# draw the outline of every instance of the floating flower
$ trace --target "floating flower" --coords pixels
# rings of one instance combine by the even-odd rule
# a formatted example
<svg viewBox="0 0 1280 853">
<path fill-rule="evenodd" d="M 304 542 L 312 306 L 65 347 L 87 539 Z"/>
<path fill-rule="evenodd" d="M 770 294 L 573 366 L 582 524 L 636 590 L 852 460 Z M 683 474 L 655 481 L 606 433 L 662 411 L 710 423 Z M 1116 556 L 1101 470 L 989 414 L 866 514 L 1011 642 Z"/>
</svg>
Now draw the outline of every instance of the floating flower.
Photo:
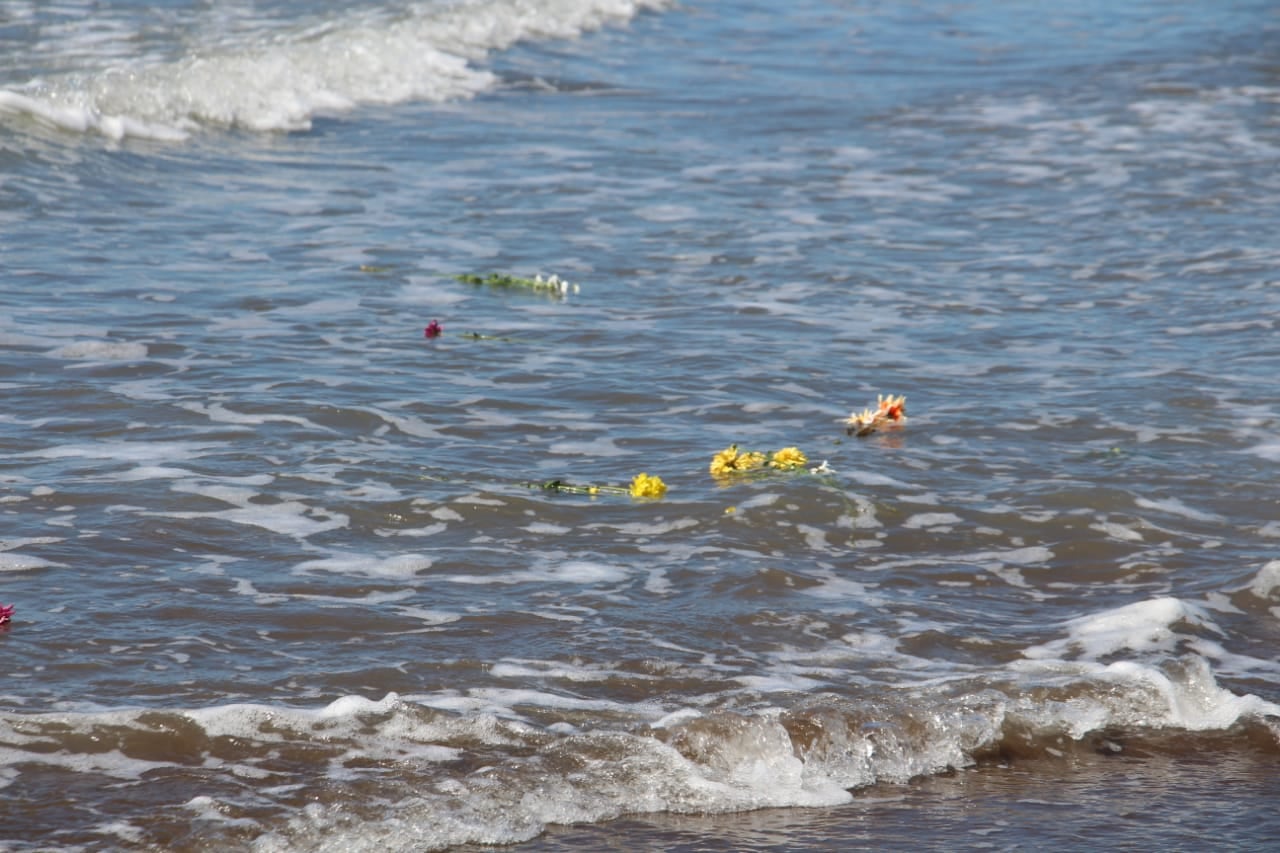
<svg viewBox="0 0 1280 853">
<path fill-rule="evenodd" d="M 632 498 L 643 499 L 641 498 L 654 499 L 661 498 L 667 490 L 666 484 L 657 476 L 652 476 L 642 472 L 634 477 L 631 484 L 629 493 Z"/>
<path fill-rule="evenodd" d="M 714 477 L 719 477 L 731 473 L 734 469 L 734 464 L 738 455 L 737 445 L 733 445 L 720 452 L 715 455 L 710 463 L 709 470 L 710 474 Z"/>
<path fill-rule="evenodd" d="M 905 420 L 905 395 L 883 397 L 878 394 L 878 411 L 883 412 L 886 418 L 891 421 L 901 421 Z"/>
<path fill-rule="evenodd" d="M 716 454 L 709 466 L 710 473 L 716 477 L 742 473 L 761 467 L 766 462 L 766 455 L 758 451 L 740 451 L 735 444 Z"/>
<path fill-rule="evenodd" d="M 769 459 L 769 466 L 779 470 L 794 470 L 805 467 L 808 462 L 807 456 L 796 447 L 786 447 L 775 452 Z"/>
<path fill-rule="evenodd" d="M 905 409 L 905 396 L 879 395 L 875 412 L 868 408 L 859 413 L 851 414 L 846 423 L 846 434 L 861 436 L 869 435 L 885 425 L 900 424 L 906 420 Z"/>
<path fill-rule="evenodd" d="M 5 625 L 9 623 L 15 609 L 15 605 L 0 605 L 0 625 Z"/>
<path fill-rule="evenodd" d="M 424 330 L 424 338 L 434 338 L 439 336 L 443 333 L 443 328 L 437 320 L 433 319 Z"/>
</svg>

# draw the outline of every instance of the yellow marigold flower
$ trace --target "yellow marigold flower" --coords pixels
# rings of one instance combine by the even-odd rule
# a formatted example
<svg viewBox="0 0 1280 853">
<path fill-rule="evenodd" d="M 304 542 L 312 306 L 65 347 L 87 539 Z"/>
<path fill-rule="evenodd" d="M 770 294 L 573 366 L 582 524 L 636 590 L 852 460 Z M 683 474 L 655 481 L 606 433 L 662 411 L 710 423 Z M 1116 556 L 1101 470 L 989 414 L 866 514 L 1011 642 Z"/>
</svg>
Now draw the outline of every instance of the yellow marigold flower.
<svg viewBox="0 0 1280 853">
<path fill-rule="evenodd" d="M 635 498 L 661 498 L 665 493 L 667 488 L 665 483 L 657 476 L 652 476 L 642 472 L 633 478 L 630 488 L 630 497 Z"/>
<path fill-rule="evenodd" d="M 807 456 L 795 446 L 780 449 L 773 454 L 769 461 L 770 466 L 780 470 L 792 470 L 805 467 L 808 461 Z"/>
<path fill-rule="evenodd" d="M 737 469 L 741 471 L 746 471 L 763 466 L 766 461 L 766 457 L 764 453 L 757 451 L 752 451 L 740 455 L 738 460 Z"/>
<path fill-rule="evenodd" d="M 712 476 L 717 477 L 732 473 L 737 470 L 736 465 L 738 458 L 738 452 L 737 445 L 732 445 L 715 455 L 710 463 L 709 470 Z"/>
</svg>

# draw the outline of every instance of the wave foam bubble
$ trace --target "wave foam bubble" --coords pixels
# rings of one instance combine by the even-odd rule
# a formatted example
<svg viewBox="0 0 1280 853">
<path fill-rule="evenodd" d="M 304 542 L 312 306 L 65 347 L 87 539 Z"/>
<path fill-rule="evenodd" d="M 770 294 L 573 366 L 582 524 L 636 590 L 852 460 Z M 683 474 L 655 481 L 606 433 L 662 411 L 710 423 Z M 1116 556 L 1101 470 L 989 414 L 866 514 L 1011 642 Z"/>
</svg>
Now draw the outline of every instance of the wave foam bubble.
<svg viewBox="0 0 1280 853">
<path fill-rule="evenodd" d="M 1221 630 L 1212 621 L 1203 607 L 1171 597 L 1161 597 L 1070 620 L 1066 625 L 1069 634 L 1066 638 L 1027 648 L 1022 654 L 1030 659 L 1066 658 L 1075 654 L 1092 661 L 1123 650 L 1174 652 L 1178 636 L 1173 626 L 1182 622 L 1220 634 Z"/>
</svg>

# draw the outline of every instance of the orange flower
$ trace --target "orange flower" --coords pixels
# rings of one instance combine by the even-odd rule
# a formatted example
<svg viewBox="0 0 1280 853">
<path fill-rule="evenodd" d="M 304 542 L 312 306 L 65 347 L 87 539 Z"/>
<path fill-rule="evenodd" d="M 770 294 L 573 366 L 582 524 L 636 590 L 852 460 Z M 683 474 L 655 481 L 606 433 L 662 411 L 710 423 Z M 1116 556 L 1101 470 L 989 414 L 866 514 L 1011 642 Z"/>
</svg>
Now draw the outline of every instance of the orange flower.
<svg viewBox="0 0 1280 853">
<path fill-rule="evenodd" d="M 906 420 L 905 409 L 905 396 L 878 395 L 876 411 L 866 408 L 860 413 L 853 413 L 846 421 L 846 432 L 852 435 L 863 436 L 871 434 L 881 427 L 891 423 L 900 424 Z"/>
<path fill-rule="evenodd" d="M 892 421 L 900 421 L 905 420 L 905 395 L 897 396 L 899 397 L 878 395 L 877 414 L 883 414 L 884 417 Z"/>
</svg>

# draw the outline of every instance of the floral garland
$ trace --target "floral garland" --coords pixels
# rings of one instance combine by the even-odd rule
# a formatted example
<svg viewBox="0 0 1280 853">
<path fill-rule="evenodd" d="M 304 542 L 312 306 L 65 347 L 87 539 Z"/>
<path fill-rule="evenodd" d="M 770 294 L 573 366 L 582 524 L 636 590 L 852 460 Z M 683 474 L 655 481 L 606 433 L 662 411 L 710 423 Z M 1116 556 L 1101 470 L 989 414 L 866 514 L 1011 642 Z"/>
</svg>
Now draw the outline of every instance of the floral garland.
<svg viewBox="0 0 1280 853">
<path fill-rule="evenodd" d="M 628 495 L 634 499 L 658 499 L 664 496 L 667 490 L 666 484 L 660 477 L 643 472 L 636 475 L 628 486 L 584 484 L 577 484 L 557 479 L 538 483 L 527 483 L 526 486 L 544 490 L 572 494 L 583 494 L 593 496 L 604 494 Z"/>
<path fill-rule="evenodd" d="M 459 337 L 474 340 L 480 340 L 510 342 L 517 342 L 514 338 L 481 334 L 476 332 L 466 332 L 460 334 Z M 438 320 L 434 319 L 424 328 L 424 333 L 423 337 L 427 339 L 433 339 L 444 335 L 444 327 Z"/>
<path fill-rule="evenodd" d="M 491 273 L 485 276 L 463 273 L 453 277 L 466 284 L 504 288 L 521 288 L 537 292 L 547 293 L 561 297 L 567 297 L 571 292 L 575 294 L 580 292 L 579 285 L 571 283 L 554 274 L 544 279 L 540 273 L 531 278 L 501 273 Z"/>
<path fill-rule="evenodd" d="M 709 473 L 716 478 L 723 478 L 762 470 L 793 471 L 803 469 L 808 463 L 807 456 L 796 447 L 786 447 L 769 454 L 759 451 L 741 451 L 736 443 L 714 455 L 709 467 Z"/>
</svg>

